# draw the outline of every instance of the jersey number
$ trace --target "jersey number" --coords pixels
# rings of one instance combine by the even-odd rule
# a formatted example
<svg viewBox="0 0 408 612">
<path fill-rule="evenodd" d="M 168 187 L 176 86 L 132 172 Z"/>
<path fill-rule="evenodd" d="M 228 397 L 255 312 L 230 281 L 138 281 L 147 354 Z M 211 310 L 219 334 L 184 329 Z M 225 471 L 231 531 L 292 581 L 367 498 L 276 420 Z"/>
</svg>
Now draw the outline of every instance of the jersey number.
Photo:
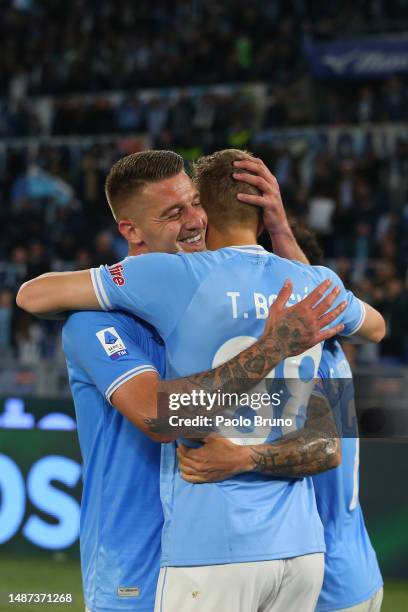
<svg viewBox="0 0 408 612">
<path fill-rule="evenodd" d="M 286 402 L 281 414 L 281 418 L 292 422 L 292 426 L 282 427 L 282 436 L 296 429 L 296 418 L 299 414 L 300 410 L 308 401 L 314 385 L 314 378 L 317 374 L 323 348 L 318 344 L 300 355 L 284 359 L 281 377 L 285 379 L 285 385 L 290 395 Z M 240 352 L 257 342 L 257 338 L 250 336 L 237 336 L 225 342 L 218 350 L 213 358 L 212 367 L 214 368 L 234 357 Z M 257 431 L 257 438 L 229 438 L 237 444 L 261 444 L 265 442 L 271 432 L 270 427 L 259 427 Z M 267 380 L 263 380 L 251 389 L 251 393 L 268 393 Z M 300 383 L 302 367 L 306 365 L 310 375 L 310 383 Z M 271 418 L 271 407 L 256 410 L 262 416 Z M 266 379 L 272 379 L 276 377 L 276 367 L 267 374 Z"/>
</svg>

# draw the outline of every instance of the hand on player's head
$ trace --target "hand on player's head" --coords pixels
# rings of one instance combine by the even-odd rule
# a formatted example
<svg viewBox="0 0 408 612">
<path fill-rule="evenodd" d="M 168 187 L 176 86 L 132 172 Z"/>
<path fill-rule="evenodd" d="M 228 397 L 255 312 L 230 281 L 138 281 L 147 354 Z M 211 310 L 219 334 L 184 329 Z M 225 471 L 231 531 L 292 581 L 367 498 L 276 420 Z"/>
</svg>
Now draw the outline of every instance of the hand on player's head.
<svg viewBox="0 0 408 612">
<path fill-rule="evenodd" d="M 244 203 L 262 208 L 263 216 L 263 223 L 266 230 L 270 233 L 281 231 L 288 226 L 288 222 L 284 208 L 277 179 L 270 171 L 261 159 L 255 158 L 250 159 L 235 161 L 233 166 L 237 169 L 233 174 L 233 178 L 256 187 L 261 193 L 261 195 L 253 195 L 241 193 L 237 194 L 237 199 Z"/>
</svg>

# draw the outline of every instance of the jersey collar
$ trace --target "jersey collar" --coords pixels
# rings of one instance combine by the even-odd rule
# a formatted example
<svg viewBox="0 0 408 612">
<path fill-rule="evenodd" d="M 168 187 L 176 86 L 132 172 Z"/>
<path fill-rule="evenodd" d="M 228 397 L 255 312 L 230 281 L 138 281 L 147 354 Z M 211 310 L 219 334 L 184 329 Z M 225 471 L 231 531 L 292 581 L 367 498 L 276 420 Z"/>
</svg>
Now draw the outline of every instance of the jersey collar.
<svg viewBox="0 0 408 612">
<path fill-rule="evenodd" d="M 269 254 L 261 245 L 257 245 L 251 244 L 253 245 L 243 245 L 235 246 L 233 245 L 226 248 L 228 248 L 240 251 L 241 252 L 253 254 Z"/>
</svg>

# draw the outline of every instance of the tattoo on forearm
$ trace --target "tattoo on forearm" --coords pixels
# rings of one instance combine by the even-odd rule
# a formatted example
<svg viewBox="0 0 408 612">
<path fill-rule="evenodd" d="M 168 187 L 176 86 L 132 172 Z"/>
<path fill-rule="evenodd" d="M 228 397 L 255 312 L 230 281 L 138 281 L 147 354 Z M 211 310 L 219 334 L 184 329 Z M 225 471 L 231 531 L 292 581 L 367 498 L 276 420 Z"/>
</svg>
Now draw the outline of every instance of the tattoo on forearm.
<svg viewBox="0 0 408 612">
<path fill-rule="evenodd" d="M 322 398 L 312 396 L 309 406 L 310 416 L 303 429 L 284 437 L 275 443 L 271 444 L 265 444 L 251 447 L 251 458 L 254 471 L 282 477 L 302 477 L 319 473 L 337 465 L 339 450 L 339 442 L 336 429 L 330 409 Z"/>
<path fill-rule="evenodd" d="M 224 393 L 241 393 L 248 392 L 252 388 L 282 361 L 290 355 L 300 354 L 310 346 L 311 331 L 305 318 L 298 312 L 291 308 L 286 310 L 271 329 L 272 322 L 268 321 L 269 333 L 265 333 L 260 340 L 225 363 L 216 368 L 173 381 L 167 381 L 159 383 L 158 391 L 164 398 L 172 393 L 189 392 L 193 390 L 201 390 L 211 393 L 217 392 Z M 190 406 L 180 408 L 178 415 L 190 416 L 194 414 L 208 414 L 205 407 Z M 226 410 L 230 406 L 214 405 L 212 409 L 212 414 Z M 159 425 L 151 423 L 150 427 Z"/>
</svg>

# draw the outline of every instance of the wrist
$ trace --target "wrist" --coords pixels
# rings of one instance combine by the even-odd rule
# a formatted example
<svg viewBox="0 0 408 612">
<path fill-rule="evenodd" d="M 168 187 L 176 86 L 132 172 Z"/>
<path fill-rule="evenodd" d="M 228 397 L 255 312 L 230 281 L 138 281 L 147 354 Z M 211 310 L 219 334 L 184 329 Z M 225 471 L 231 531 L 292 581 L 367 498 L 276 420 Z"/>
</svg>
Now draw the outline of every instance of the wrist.
<svg viewBox="0 0 408 612">
<path fill-rule="evenodd" d="M 254 467 L 254 464 L 251 458 L 251 447 L 243 445 L 244 446 L 238 446 L 237 458 L 236 467 L 236 474 L 253 471 Z"/>
<path fill-rule="evenodd" d="M 275 224 L 268 227 L 267 230 L 270 236 L 283 236 L 292 237 L 293 235 L 292 231 L 287 220 L 283 220 L 279 223 Z"/>
<path fill-rule="evenodd" d="M 260 338 L 258 342 L 259 347 L 263 354 L 265 360 L 264 367 L 264 372 L 260 375 L 264 377 L 269 374 L 271 370 L 275 368 L 277 364 L 281 362 L 289 356 L 285 351 L 283 344 L 275 335 L 272 338 L 270 331 L 266 330 Z"/>
</svg>

